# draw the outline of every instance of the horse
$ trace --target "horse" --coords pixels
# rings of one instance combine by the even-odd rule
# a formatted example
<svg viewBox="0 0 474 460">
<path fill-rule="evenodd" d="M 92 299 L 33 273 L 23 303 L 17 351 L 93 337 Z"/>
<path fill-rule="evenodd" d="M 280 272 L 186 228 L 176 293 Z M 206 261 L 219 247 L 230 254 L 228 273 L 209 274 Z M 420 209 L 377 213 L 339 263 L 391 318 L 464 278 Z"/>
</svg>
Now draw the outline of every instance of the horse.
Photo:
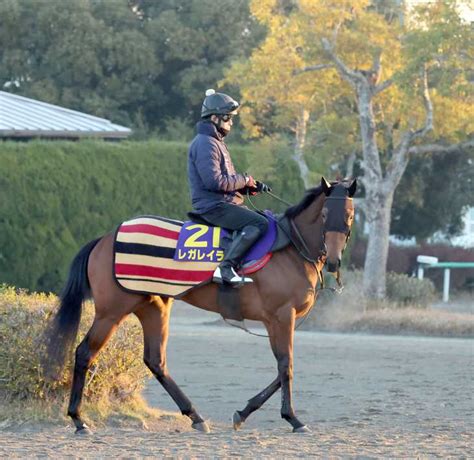
<svg viewBox="0 0 474 460">
<path fill-rule="evenodd" d="M 233 413 L 233 428 L 237 430 L 253 412 L 259 408 L 281 387 L 281 417 L 291 424 L 294 432 L 309 432 L 309 428 L 297 418 L 292 404 L 293 348 L 295 321 L 308 313 L 316 301 L 319 281 L 325 264 L 328 272 L 339 273 L 342 254 L 348 241 L 354 216 L 353 196 L 357 186 L 356 178 L 352 181 L 329 182 L 322 176 L 321 185 L 307 190 L 301 202 L 286 209 L 283 216 L 290 222 L 290 244 L 274 253 L 265 267 L 251 275 L 253 282 L 238 289 L 242 317 L 246 319 L 261 321 L 268 332 L 269 342 L 277 363 L 277 376 L 266 388 L 250 399 L 245 407 Z M 113 278 L 113 254 L 114 232 L 88 243 L 80 250 L 72 262 L 68 279 L 60 296 L 59 310 L 54 315 L 48 335 L 49 344 L 46 356 L 51 366 L 61 367 L 77 336 L 82 303 L 91 297 L 95 305 L 95 318 L 90 329 L 76 350 L 72 385 L 67 415 L 72 418 L 77 433 L 91 433 L 80 413 L 86 374 L 96 356 L 125 317 L 132 313 L 137 316 L 142 326 L 144 338 L 144 362 L 184 414 L 191 420 L 192 428 L 204 432 L 210 432 L 209 426 L 168 372 L 166 353 L 170 315 L 173 301 L 172 297 L 131 293 L 120 288 Z M 217 284 L 211 282 L 197 286 L 180 298 L 188 304 L 212 312 L 219 312 Z"/>
</svg>

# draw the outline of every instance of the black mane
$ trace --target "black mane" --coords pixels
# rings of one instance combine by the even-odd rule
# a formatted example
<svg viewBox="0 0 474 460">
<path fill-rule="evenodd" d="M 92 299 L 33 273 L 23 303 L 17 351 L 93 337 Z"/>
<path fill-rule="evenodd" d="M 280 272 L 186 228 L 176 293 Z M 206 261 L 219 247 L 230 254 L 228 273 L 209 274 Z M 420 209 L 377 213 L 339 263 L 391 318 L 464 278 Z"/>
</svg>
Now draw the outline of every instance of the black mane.
<svg viewBox="0 0 474 460">
<path fill-rule="evenodd" d="M 302 200 L 297 204 L 286 209 L 284 216 L 289 218 L 293 218 L 300 214 L 303 211 L 316 199 L 323 193 L 323 189 L 321 185 L 320 185 L 313 188 L 306 190 L 305 194 Z M 330 195 L 341 195 L 341 188 L 343 189 L 345 194 L 347 195 L 347 185 L 349 185 L 347 180 L 343 180 L 341 181 L 331 181 L 330 184 L 332 186 L 330 190 Z"/>
<path fill-rule="evenodd" d="M 303 198 L 299 203 L 295 205 L 290 207 L 285 211 L 284 216 L 290 218 L 294 218 L 307 208 L 311 203 L 323 193 L 322 186 L 318 186 L 307 190 Z"/>
</svg>

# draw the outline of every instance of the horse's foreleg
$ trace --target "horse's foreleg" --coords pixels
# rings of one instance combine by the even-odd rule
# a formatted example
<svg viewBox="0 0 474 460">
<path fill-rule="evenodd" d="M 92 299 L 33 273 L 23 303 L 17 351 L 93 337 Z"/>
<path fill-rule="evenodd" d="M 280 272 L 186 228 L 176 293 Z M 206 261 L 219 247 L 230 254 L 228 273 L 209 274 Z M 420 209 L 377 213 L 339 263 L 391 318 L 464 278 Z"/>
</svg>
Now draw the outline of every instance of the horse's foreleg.
<svg viewBox="0 0 474 460">
<path fill-rule="evenodd" d="M 85 433 L 89 432 L 88 428 L 80 416 L 80 410 L 87 371 L 100 350 L 102 348 L 118 325 L 119 321 L 114 321 L 109 318 L 99 319 L 95 319 L 89 331 L 76 350 L 75 359 L 75 363 L 72 386 L 68 410 L 68 414 L 72 419 L 76 427 L 76 433 Z"/>
<path fill-rule="evenodd" d="M 281 380 L 279 375 L 272 383 L 259 393 L 248 401 L 247 406 L 241 411 L 236 411 L 233 416 L 233 426 L 236 431 L 245 421 L 251 413 L 257 410 L 279 389 L 281 385 Z"/>
<path fill-rule="evenodd" d="M 277 360 L 278 366 L 278 373 L 281 386 L 282 394 L 281 417 L 288 421 L 292 426 L 294 432 L 302 432 L 309 431 L 307 427 L 298 420 L 293 409 L 292 400 L 293 359 L 293 345 L 295 318 L 295 311 L 292 307 L 287 310 L 280 313 L 267 327 L 269 334 L 273 352 Z"/>
<path fill-rule="evenodd" d="M 187 416 L 191 419 L 193 428 L 204 432 L 210 432 L 209 427 L 202 417 L 196 411 L 191 402 L 171 377 L 168 372 L 166 364 L 166 351 L 169 329 L 169 321 L 172 299 L 163 300 L 157 297 L 154 300 L 145 304 L 139 309 L 135 313 L 141 322 L 144 334 L 144 362 L 171 397 L 180 409 L 182 414 Z"/>
</svg>

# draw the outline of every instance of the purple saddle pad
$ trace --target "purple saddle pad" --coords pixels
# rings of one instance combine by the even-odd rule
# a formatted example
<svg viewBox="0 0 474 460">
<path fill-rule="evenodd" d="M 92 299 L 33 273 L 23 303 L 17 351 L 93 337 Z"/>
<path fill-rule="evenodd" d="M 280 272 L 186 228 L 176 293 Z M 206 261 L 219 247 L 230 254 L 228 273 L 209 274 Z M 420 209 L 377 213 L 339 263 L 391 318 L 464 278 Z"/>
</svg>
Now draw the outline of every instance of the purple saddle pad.
<svg viewBox="0 0 474 460">
<path fill-rule="evenodd" d="M 248 251 L 243 260 L 244 263 L 254 260 L 258 260 L 267 254 L 270 250 L 272 246 L 275 241 L 277 234 L 277 227 L 276 220 L 272 212 L 268 210 L 263 211 L 267 215 L 268 221 L 268 228 L 266 233 L 256 242 L 252 248 Z"/>
</svg>

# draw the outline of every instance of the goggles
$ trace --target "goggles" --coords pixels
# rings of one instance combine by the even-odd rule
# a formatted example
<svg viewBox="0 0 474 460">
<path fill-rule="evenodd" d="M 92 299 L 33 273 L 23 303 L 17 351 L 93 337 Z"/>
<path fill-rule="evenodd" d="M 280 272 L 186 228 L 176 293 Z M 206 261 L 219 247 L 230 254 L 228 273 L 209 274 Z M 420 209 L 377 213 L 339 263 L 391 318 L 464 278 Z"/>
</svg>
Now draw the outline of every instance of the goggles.
<svg viewBox="0 0 474 460">
<path fill-rule="evenodd" d="M 224 115 L 220 115 L 220 117 L 222 121 L 226 122 L 230 121 L 233 117 L 235 115 L 231 114 L 222 114 Z"/>
</svg>

